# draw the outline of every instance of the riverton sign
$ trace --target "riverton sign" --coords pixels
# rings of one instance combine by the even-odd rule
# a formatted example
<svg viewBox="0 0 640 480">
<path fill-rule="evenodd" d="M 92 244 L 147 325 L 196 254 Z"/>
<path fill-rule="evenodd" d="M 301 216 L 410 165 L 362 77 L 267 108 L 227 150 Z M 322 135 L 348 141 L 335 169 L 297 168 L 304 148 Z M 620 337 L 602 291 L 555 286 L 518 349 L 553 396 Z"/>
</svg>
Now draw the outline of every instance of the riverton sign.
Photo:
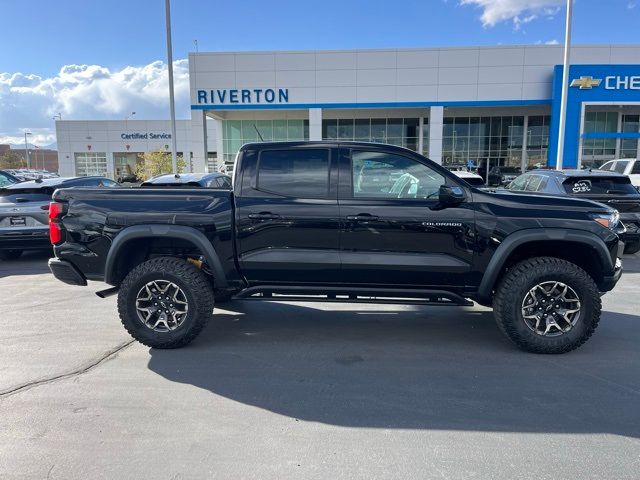
<svg viewBox="0 0 640 480">
<path fill-rule="evenodd" d="M 250 105 L 255 104 L 285 104 L 289 102 L 289 92 L 287 88 L 269 88 L 265 89 L 256 88 L 252 89 L 210 89 L 206 90 L 202 89 L 197 90 L 197 104 L 217 104 L 221 105 L 240 104 Z"/>
</svg>

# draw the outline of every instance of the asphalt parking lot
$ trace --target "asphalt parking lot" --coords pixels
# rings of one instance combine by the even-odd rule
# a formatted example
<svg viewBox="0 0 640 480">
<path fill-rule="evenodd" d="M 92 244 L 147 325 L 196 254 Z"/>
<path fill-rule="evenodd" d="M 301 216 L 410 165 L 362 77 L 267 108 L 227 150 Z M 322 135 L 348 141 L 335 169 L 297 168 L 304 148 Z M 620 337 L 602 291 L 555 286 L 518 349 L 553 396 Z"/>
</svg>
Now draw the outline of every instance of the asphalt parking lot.
<svg viewBox="0 0 640 480">
<path fill-rule="evenodd" d="M 594 337 L 579 350 L 562 356 L 542 356 L 518 352 L 499 332 L 489 311 L 483 308 L 316 304 L 234 301 L 216 310 L 215 320 L 191 346 L 180 350 L 156 351 L 132 342 L 117 319 L 114 296 L 103 301 L 94 295 L 100 283 L 83 288 L 64 285 L 47 273 L 46 254 L 28 254 L 21 261 L 0 263 L 0 479 L 81 479 L 120 478 L 189 479 L 193 478 L 304 479 L 348 478 L 543 479 L 638 479 L 640 467 L 640 257 L 625 258 L 625 274 L 615 292 L 605 296 L 603 319 Z"/>
</svg>

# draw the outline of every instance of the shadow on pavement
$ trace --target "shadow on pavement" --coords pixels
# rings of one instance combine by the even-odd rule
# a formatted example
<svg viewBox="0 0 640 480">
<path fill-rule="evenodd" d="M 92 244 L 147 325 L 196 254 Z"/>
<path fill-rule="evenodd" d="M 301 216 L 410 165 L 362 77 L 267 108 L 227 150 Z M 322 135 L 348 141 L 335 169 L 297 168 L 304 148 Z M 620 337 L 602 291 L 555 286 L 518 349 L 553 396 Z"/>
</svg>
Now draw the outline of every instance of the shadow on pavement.
<svg viewBox="0 0 640 480">
<path fill-rule="evenodd" d="M 4 261 L 0 260 L 0 278 L 9 276 L 20 275 L 33 275 L 37 274 L 48 273 L 49 269 L 47 263 L 49 258 L 53 257 L 51 249 L 45 250 L 25 251 L 22 256 L 16 260 Z"/>
<path fill-rule="evenodd" d="M 149 369 L 172 381 L 190 384 L 241 403 L 302 420 L 352 427 L 521 432 L 592 433 L 601 432 L 640 437 L 640 380 L 639 317 L 606 312 L 599 330 L 587 344 L 575 352 L 559 356 L 530 355 L 515 349 L 498 331 L 491 313 L 455 307 L 375 307 L 341 306 L 342 310 L 330 310 L 286 304 L 235 301 L 224 308 L 243 313 L 217 313 L 216 319 L 190 347 L 175 351 L 150 350 Z"/>
</svg>

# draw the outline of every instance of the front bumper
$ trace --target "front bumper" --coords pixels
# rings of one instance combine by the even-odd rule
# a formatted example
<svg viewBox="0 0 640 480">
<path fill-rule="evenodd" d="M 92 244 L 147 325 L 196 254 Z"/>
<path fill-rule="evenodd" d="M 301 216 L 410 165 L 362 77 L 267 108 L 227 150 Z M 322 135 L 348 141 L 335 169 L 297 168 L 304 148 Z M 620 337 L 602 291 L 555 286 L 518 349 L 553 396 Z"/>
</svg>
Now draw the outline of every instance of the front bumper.
<svg viewBox="0 0 640 480">
<path fill-rule="evenodd" d="M 613 274 L 603 276 L 603 279 L 598 286 L 600 291 L 607 292 L 613 289 L 619 280 L 622 274 L 622 262 L 620 258 L 617 257 Z M 624 247 L 624 243 L 621 243 L 622 247 Z"/>
<path fill-rule="evenodd" d="M 51 245 L 49 239 L 49 232 L 48 228 L 27 228 L 29 229 L 24 229 L 0 232 L 0 250 L 12 250 L 10 249 L 23 250 L 51 249 Z"/>
<path fill-rule="evenodd" d="M 49 268 L 54 276 L 54 277 L 63 282 L 72 285 L 87 286 L 87 281 L 85 277 L 74 265 L 67 261 L 61 260 L 57 258 L 51 258 L 48 263 Z"/>
</svg>

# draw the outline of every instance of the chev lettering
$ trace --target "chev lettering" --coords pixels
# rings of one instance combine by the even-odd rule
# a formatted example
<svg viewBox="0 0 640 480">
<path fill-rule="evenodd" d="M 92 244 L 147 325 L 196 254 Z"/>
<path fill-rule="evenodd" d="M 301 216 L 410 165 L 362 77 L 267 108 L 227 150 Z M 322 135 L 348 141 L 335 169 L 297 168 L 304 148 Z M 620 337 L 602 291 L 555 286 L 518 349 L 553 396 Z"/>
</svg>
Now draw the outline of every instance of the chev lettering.
<svg viewBox="0 0 640 480">
<path fill-rule="evenodd" d="M 606 76 L 605 79 L 605 89 L 610 90 L 640 90 L 640 76 Z"/>
<path fill-rule="evenodd" d="M 240 104 L 289 103 L 289 93 L 287 88 L 279 88 L 277 89 L 223 89 L 197 90 L 197 104 Z"/>
</svg>

